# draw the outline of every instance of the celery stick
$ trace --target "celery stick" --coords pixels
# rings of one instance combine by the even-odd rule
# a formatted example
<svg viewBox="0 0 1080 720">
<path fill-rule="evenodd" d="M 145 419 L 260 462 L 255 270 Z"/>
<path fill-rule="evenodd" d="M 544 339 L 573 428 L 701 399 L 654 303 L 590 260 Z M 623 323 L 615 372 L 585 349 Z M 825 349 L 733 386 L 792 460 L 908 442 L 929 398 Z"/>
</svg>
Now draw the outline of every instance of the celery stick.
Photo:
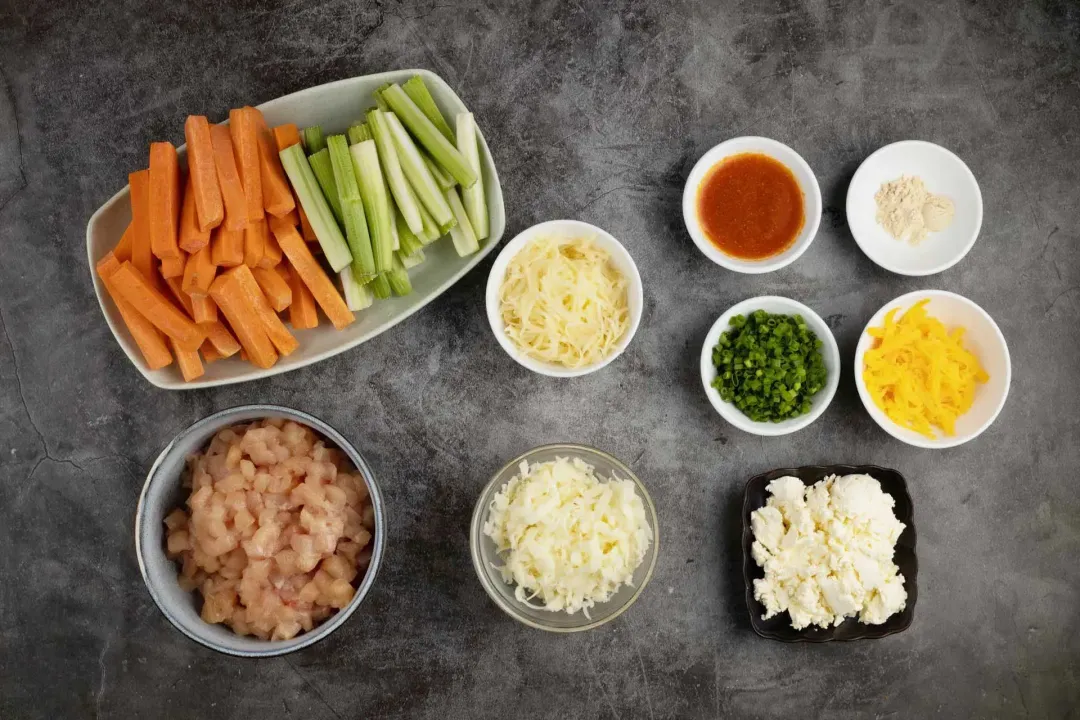
<svg viewBox="0 0 1080 720">
<path fill-rule="evenodd" d="M 422 249 L 419 249 L 410 255 L 404 255 L 400 252 L 397 254 L 404 267 L 408 270 L 424 262 L 425 258 L 425 255 Z"/>
<path fill-rule="evenodd" d="M 459 197 L 456 189 L 446 190 L 446 198 L 457 220 L 457 225 L 450 229 L 450 234 L 455 247 L 459 255 L 463 257 L 479 250 L 479 244 L 466 212 Z"/>
<path fill-rule="evenodd" d="M 385 112 L 390 110 L 389 106 L 382 96 L 382 92 L 390 85 L 385 83 L 375 90 L 373 94 L 377 108 Z"/>
<path fill-rule="evenodd" d="M 398 118 L 394 113 L 387 113 L 386 118 L 394 140 L 400 163 L 404 173 L 421 204 L 421 209 L 426 209 L 437 227 L 440 235 L 448 230 L 456 221 L 437 183 L 424 163 L 420 153 Z"/>
<path fill-rule="evenodd" d="M 465 209 L 478 240 L 482 240 L 488 237 L 489 233 L 488 215 L 485 196 L 485 191 L 480 164 L 478 141 L 473 113 L 459 113 L 456 119 L 458 148 L 477 176 L 477 182 L 471 187 L 463 190 L 462 195 Z"/>
<path fill-rule="evenodd" d="M 471 187 L 476 181 L 476 175 L 458 151 L 415 104 L 399 85 L 393 84 L 382 92 L 382 96 L 404 124 L 436 161 L 464 187 Z"/>
<path fill-rule="evenodd" d="M 333 213 L 336 220 L 340 227 L 344 227 L 344 220 L 329 151 L 325 148 L 309 156 L 308 160 L 311 168 Z"/>
<path fill-rule="evenodd" d="M 441 237 L 443 233 L 423 204 L 420 204 L 421 215 L 423 222 L 423 231 L 417 236 L 424 245 L 428 245 Z"/>
<path fill-rule="evenodd" d="M 321 126 L 316 125 L 308 128 L 304 128 L 302 132 L 302 140 L 308 155 L 314 154 L 326 147 L 324 136 Z"/>
<path fill-rule="evenodd" d="M 348 137 L 350 145 L 373 139 L 369 126 L 365 123 L 357 123 L 348 129 Z"/>
<path fill-rule="evenodd" d="M 374 301 L 374 297 L 371 291 L 364 285 L 359 282 L 354 275 L 352 267 L 347 267 L 340 272 L 340 278 L 342 285 L 344 297 L 348 308 L 353 311 L 357 311 L 365 309 L 371 306 Z"/>
<path fill-rule="evenodd" d="M 400 246 L 400 239 L 398 230 L 397 219 L 399 215 L 393 202 L 389 202 L 390 226 L 392 238 L 392 248 L 395 252 L 399 250 Z"/>
<path fill-rule="evenodd" d="M 385 113 L 376 108 L 367 113 L 368 126 L 376 143 L 380 160 L 385 178 L 398 209 L 403 216 L 408 227 L 415 233 L 423 229 L 417 201 L 410 188 L 401 167 Z"/>
<path fill-rule="evenodd" d="M 412 288 L 408 273 L 402 262 L 395 252 L 392 268 L 386 275 L 386 277 L 394 295 L 401 296 L 407 295 L 412 292 Z"/>
<path fill-rule="evenodd" d="M 292 145 L 279 153 L 284 168 L 316 235 L 327 261 L 335 271 L 340 271 L 352 261 L 352 256 L 306 157 L 300 145 Z"/>
<path fill-rule="evenodd" d="M 402 256 L 411 256 L 416 252 L 420 251 L 424 244 L 411 229 L 405 224 L 401 214 L 397 213 L 395 218 L 396 222 L 396 227 L 399 240 L 399 249 Z"/>
<path fill-rule="evenodd" d="M 378 274 L 373 280 L 368 287 L 377 299 L 383 300 L 389 298 L 391 294 L 391 288 L 386 274 Z"/>
<path fill-rule="evenodd" d="M 346 133 L 347 138 L 350 145 L 367 138 L 354 139 L 357 133 L 361 132 L 360 128 L 364 127 L 364 123 L 358 121 L 358 122 L 349 127 Z"/>
<path fill-rule="evenodd" d="M 390 270 L 392 266 L 393 240 L 388 192 L 383 177 L 376 143 L 372 140 L 367 140 L 349 147 L 367 219 L 375 267 L 380 274 Z"/>
<path fill-rule="evenodd" d="M 444 190 L 454 187 L 457 183 L 455 179 L 444 171 L 438 165 L 426 152 L 421 151 L 421 156 L 425 164 L 440 188 Z"/>
<path fill-rule="evenodd" d="M 451 144 L 456 142 L 454 133 L 439 110 L 434 100 L 420 76 L 416 75 L 402 85 L 405 92 Z"/>
<path fill-rule="evenodd" d="M 331 159 L 333 174 L 342 209 L 347 240 L 353 255 L 353 270 L 358 281 L 363 282 L 374 276 L 376 271 L 365 213 L 345 135 L 332 135 L 327 140 L 328 146 L 327 151 Z"/>
</svg>

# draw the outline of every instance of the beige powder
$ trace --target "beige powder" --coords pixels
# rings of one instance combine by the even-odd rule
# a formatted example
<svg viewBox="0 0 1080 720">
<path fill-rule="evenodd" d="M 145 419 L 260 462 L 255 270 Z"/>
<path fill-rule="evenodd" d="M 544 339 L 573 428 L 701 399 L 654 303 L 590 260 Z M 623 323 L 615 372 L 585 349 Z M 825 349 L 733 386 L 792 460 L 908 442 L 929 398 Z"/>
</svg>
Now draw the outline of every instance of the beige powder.
<svg viewBox="0 0 1080 720">
<path fill-rule="evenodd" d="M 918 244 L 926 239 L 928 232 L 940 232 L 951 224 L 954 213 L 954 204 L 950 198 L 929 193 L 922 179 L 914 176 L 903 176 L 898 179 L 882 184 L 875 196 L 877 207 L 876 221 L 895 238 Z"/>
</svg>

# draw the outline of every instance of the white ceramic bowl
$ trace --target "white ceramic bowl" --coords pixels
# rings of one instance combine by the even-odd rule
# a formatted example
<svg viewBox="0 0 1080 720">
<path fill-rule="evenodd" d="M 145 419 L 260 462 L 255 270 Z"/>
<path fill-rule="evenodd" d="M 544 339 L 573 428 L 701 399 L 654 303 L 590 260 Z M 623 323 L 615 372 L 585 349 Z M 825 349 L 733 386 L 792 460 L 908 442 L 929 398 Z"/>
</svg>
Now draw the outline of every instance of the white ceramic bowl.
<svg viewBox="0 0 1080 720">
<path fill-rule="evenodd" d="M 453 285 L 497 246 L 505 229 L 505 213 L 501 186 L 492 157 L 482 133 L 478 132 L 481 161 L 490 220 L 490 235 L 476 254 L 459 258 L 449 239 L 441 239 L 425 248 L 426 261 L 409 273 L 414 292 L 406 296 L 390 298 L 356 314 L 356 321 L 339 332 L 324 319 L 317 329 L 292 331 L 299 341 L 300 347 L 265 371 L 234 357 L 206 365 L 204 375 L 194 382 L 184 382 L 175 363 L 159 370 L 148 370 L 140 352 L 94 270 L 97 261 L 115 246 L 130 220 L 129 188 L 125 187 L 94 213 L 87 226 L 87 252 L 95 290 L 103 313 L 119 345 L 145 378 L 160 388 L 179 390 L 224 385 L 267 377 L 303 367 L 344 352 L 376 336 L 414 314 Z M 421 75 L 439 107 L 450 119 L 467 108 L 444 80 L 427 70 L 400 70 L 336 81 L 287 95 L 258 106 L 271 126 L 291 122 L 301 127 L 319 124 L 328 132 L 342 132 L 372 105 L 372 91 L 384 83 L 402 83 L 414 75 Z M 179 132 L 184 118 L 177 116 L 175 128 Z M 183 159 L 185 146 L 179 147 Z"/>
<path fill-rule="evenodd" d="M 728 140 L 717 145 L 704 154 L 691 171 L 684 188 L 683 199 L 683 218 L 688 231 L 700 251 L 713 262 L 733 271 L 751 274 L 771 272 L 787 266 L 801 256 L 810 245 L 818 230 L 822 212 L 821 192 L 815 175 L 803 158 L 791 148 L 777 141 L 762 137 L 746 136 Z M 780 254 L 760 260 L 744 260 L 725 253 L 713 244 L 704 233 L 698 216 L 697 205 L 699 188 L 709 170 L 726 158 L 742 153 L 761 153 L 779 161 L 792 171 L 803 193 L 804 199 L 805 222 L 797 238 L 789 248 Z"/>
<path fill-rule="evenodd" d="M 486 308 L 490 326 L 501 347 L 519 364 L 539 374 L 555 377 L 573 377 L 592 373 L 608 365 L 625 350 L 638 329 L 643 311 L 643 293 L 641 277 L 631 256 L 621 243 L 604 230 L 584 222 L 573 220 L 552 220 L 535 225 L 518 234 L 499 253 L 490 271 L 486 291 Z M 538 360 L 522 353 L 507 336 L 499 308 L 499 289 L 504 279 L 509 262 L 528 242 L 541 237 L 564 238 L 591 238 L 610 254 L 612 262 L 629 281 L 628 300 L 630 315 L 630 326 L 613 351 L 600 362 L 574 369 Z"/>
<path fill-rule="evenodd" d="M 974 245 L 981 227 L 983 212 L 981 191 L 973 174 L 963 161 L 953 153 L 933 143 L 912 140 L 894 143 L 877 150 L 864 161 L 853 176 L 847 195 L 846 208 L 847 221 L 855 240 L 866 255 L 881 267 L 899 274 L 911 276 L 924 276 L 942 272 L 960 261 Z M 955 214 L 952 223 L 941 232 L 931 233 L 919 246 L 894 238 L 876 221 L 877 206 L 875 196 L 882 184 L 899 178 L 904 175 L 921 177 L 930 193 L 948 196 L 954 202 Z"/>
<path fill-rule="evenodd" d="M 1011 382 L 1011 360 L 1006 340 L 994 320 L 980 307 L 969 299 L 951 292 L 936 290 L 923 290 L 902 295 L 883 306 L 869 321 L 858 342 L 854 360 L 854 373 L 859 394 L 865 408 L 878 425 L 895 438 L 914 446 L 933 449 L 954 447 L 974 439 L 993 423 L 1005 404 Z M 897 318 L 917 302 L 927 298 L 931 299 L 926 308 L 928 314 L 939 319 L 949 330 L 959 325 L 966 329 L 963 340 L 965 347 L 977 356 L 990 377 L 988 382 L 977 386 L 973 407 L 956 421 L 956 435 L 946 436 L 938 430 L 936 438 L 932 439 L 900 426 L 887 417 L 874 403 L 870 397 L 863 379 L 864 355 L 874 342 L 867 332 L 870 327 L 880 327 L 888 311 L 897 308 Z"/>
<path fill-rule="evenodd" d="M 705 392 L 712 405 L 723 418 L 736 427 L 750 433 L 765 436 L 778 436 L 792 433 L 809 425 L 823 413 L 834 397 L 838 384 L 840 369 L 840 358 L 837 343 L 831 331 L 821 317 L 808 307 L 794 300 L 777 296 L 762 296 L 743 301 L 731 307 L 716 321 L 707 334 L 701 350 L 700 365 L 701 376 Z M 810 413 L 777 423 L 752 421 L 732 404 L 722 400 L 719 393 L 712 385 L 717 373 L 712 361 L 712 353 L 723 332 L 729 329 L 731 319 L 738 315 L 747 315 L 758 310 L 764 310 L 772 314 L 801 315 L 808 326 L 822 342 L 820 351 L 828 374 L 825 387 L 812 398 Z"/>
</svg>

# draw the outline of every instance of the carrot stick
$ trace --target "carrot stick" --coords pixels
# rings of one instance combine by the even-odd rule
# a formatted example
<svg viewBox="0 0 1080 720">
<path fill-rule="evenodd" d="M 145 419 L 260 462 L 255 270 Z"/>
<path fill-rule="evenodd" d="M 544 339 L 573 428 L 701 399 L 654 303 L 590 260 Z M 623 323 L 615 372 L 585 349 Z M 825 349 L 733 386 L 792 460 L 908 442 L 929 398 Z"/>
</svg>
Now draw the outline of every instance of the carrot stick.
<svg viewBox="0 0 1080 720">
<path fill-rule="evenodd" d="M 299 128 L 294 124 L 290 123 L 274 127 L 272 131 L 277 148 L 279 152 L 300 142 Z M 300 221 L 292 223 L 294 227 L 299 224 L 302 230 L 302 237 L 309 242 L 315 242 L 317 239 L 305 212 L 298 201 L 295 205 Z"/>
<path fill-rule="evenodd" d="M 274 270 L 285 283 L 290 283 L 292 275 L 289 271 L 286 262 L 282 262 L 274 267 Z"/>
<path fill-rule="evenodd" d="M 244 231 L 243 256 L 243 263 L 250 267 L 257 267 L 262 261 L 265 253 L 266 239 L 268 232 L 266 220 L 259 220 L 255 222 L 250 222 Z"/>
<path fill-rule="evenodd" d="M 215 156 L 208 119 L 204 116 L 189 116 L 185 122 L 189 176 L 194 192 L 193 198 L 197 213 L 197 227 L 202 232 L 207 232 L 222 223 L 224 216 L 224 208 L 215 163 Z"/>
<path fill-rule="evenodd" d="M 216 172 L 223 201 L 224 213 L 223 226 L 231 230 L 242 230 L 247 224 L 247 210 L 244 189 L 238 172 L 229 127 L 221 125 L 210 125 L 210 132 L 214 154 Z"/>
<path fill-rule="evenodd" d="M 228 320 L 245 353 L 256 366 L 267 369 L 276 363 L 278 356 L 250 299 L 234 275 L 229 271 L 216 278 L 210 289 L 211 296 Z"/>
<path fill-rule="evenodd" d="M 195 296 L 190 296 L 192 307 L 192 318 L 196 323 L 201 325 L 218 321 L 218 314 L 217 307 L 213 300 L 208 295 L 199 297 Z"/>
<path fill-rule="evenodd" d="M 274 234 L 268 228 L 265 238 L 265 243 L 263 259 L 259 264 L 259 267 L 268 269 L 279 266 L 282 262 L 283 254 Z"/>
<path fill-rule="evenodd" d="M 293 270 L 289 275 L 289 282 L 293 297 L 292 302 L 289 307 L 289 322 L 296 330 L 316 328 L 319 323 L 318 313 L 315 298 L 297 271 Z"/>
<path fill-rule="evenodd" d="M 127 227 L 120 240 L 114 248 L 112 253 L 120 263 L 131 259 L 134 231 L 134 222 L 132 221 Z"/>
<path fill-rule="evenodd" d="M 299 206 L 300 225 L 302 237 L 306 242 L 313 243 L 317 243 L 318 239 L 303 208 Z"/>
<path fill-rule="evenodd" d="M 197 252 L 188 256 L 183 275 L 183 291 L 193 297 L 204 297 L 208 294 L 210 285 L 216 274 L 216 267 L 211 260 L 211 249 L 208 245 Z"/>
<path fill-rule="evenodd" d="M 96 269 L 109 295 L 117 307 L 125 324 L 144 358 L 149 369 L 154 370 L 171 364 L 172 356 L 161 332 L 120 295 L 111 277 L 121 264 L 112 251 L 97 263 Z"/>
<path fill-rule="evenodd" d="M 177 152 L 171 142 L 153 142 L 150 147 L 149 178 L 150 194 L 149 225 L 152 253 L 160 259 L 174 259 L 180 256 L 178 244 L 178 224 L 180 209 L 180 178 Z"/>
<path fill-rule="evenodd" d="M 292 301 L 292 291 L 287 281 L 272 268 L 268 269 L 259 267 L 252 269 L 252 273 L 260 288 L 275 311 L 280 312 L 288 308 Z"/>
<path fill-rule="evenodd" d="M 254 116 L 243 108 L 230 110 L 229 125 L 235 158 L 245 197 L 246 219 L 249 224 L 264 219 L 263 193 L 259 160 L 259 150 L 258 133 Z"/>
<path fill-rule="evenodd" d="M 194 190 L 192 174 L 189 174 L 186 185 L 182 203 L 178 236 L 178 242 L 180 249 L 189 253 L 196 253 L 209 244 L 211 231 L 199 229 L 196 205 L 196 194 Z"/>
<path fill-rule="evenodd" d="M 150 204 L 149 171 L 144 169 L 130 174 L 129 178 L 132 218 L 132 241 L 131 262 L 145 277 L 149 278 L 157 275 L 154 264 L 149 232 L 149 208 Z"/>
<path fill-rule="evenodd" d="M 300 226 L 300 218 L 296 206 L 292 210 L 278 218 L 276 218 L 286 222 L 294 227 Z"/>
<path fill-rule="evenodd" d="M 221 357 L 229 357 L 237 353 L 241 348 L 240 344 L 229 330 L 223 323 L 219 321 L 208 323 L 201 323 L 200 326 L 207 332 L 207 341 L 203 344 L 210 343 Z M 211 302 L 214 302 L 211 298 L 206 298 Z"/>
<path fill-rule="evenodd" d="M 234 277 L 248 297 L 267 335 L 277 350 L 282 355 L 289 355 L 298 348 L 298 342 L 285 326 L 277 315 L 258 284 L 251 269 L 244 264 L 226 272 Z"/>
<path fill-rule="evenodd" d="M 355 318 L 334 286 L 295 229 L 287 227 L 280 227 L 277 239 L 295 274 L 299 275 L 327 316 L 337 329 L 341 329 L 353 322 Z"/>
<path fill-rule="evenodd" d="M 211 260 L 214 265 L 220 267 L 233 267 L 242 263 L 244 259 L 244 242 L 245 230 L 229 230 L 224 224 L 213 231 L 211 242 Z"/>
<path fill-rule="evenodd" d="M 187 350 L 197 350 L 206 335 L 194 322 L 187 317 L 147 280 L 130 262 L 125 262 L 113 273 L 112 278 L 120 295 L 160 330 L 176 340 L 181 348 Z"/>
<path fill-rule="evenodd" d="M 185 381 L 191 381 L 200 377 L 204 374 L 204 369 L 199 354 L 198 350 L 185 350 L 179 347 L 175 339 L 170 338 L 170 344 L 175 355 L 182 375 Z"/>
<path fill-rule="evenodd" d="M 209 340 L 205 340 L 200 349 L 203 360 L 206 364 L 210 364 L 222 358 L 222 356 Z"/>
<path fill-rule="evenodd" d="M 182 282 L 180 278 L 166 278 L 165 283 L 172 295 L 188 317 L 194 320 L 194 314 L 192 300 L 182 289 Z"/>
<path fill-rule="evenodd" d="M 296 204 L 279 157 L 275 142 L 262 114 L 257 108 L 245 107 L 244 111 L 252 114 L 255 122 L 259 147 L 259 158 L 264 208 L 268 214 L 278 217 L 284 216 L 295 208 Z"/>
<path fill-rule="evenodd" d="M 182 255 L 176 258 L 161 259 L 160 266 L 161 276 L 165 279 L 179 277 L 183 275 L 185 264 L 186 266 L 186 256 Z"/>
</svg>

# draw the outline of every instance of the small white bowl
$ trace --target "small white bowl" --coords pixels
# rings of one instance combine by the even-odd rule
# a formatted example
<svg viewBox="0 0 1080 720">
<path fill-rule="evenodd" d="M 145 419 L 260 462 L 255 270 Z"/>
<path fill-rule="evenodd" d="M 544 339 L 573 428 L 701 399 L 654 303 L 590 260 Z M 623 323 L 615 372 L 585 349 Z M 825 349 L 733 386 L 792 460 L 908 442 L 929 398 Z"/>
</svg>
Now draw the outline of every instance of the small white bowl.
<svg viewBox="0 0 1080 720">
<path fill-rule="evenodd" d="M 705 392 L 712 405 L 723 418 L 736 427 L 750 433 L 765 436 L 778 436 L 792 433 L 809 425 L 821 415 L 831 402 L 838 386 L 840 367 L 840 357 L 836 340 L 824 320 L 810 308 L 794 300 L 777 296 L 760 296 L 743 301 L 729 308 L 713 325 L 706 336 L 700 356 L 700 371 Z M 730 328 L 730 320 L 737 315 L 747 315 L 759 309 L 773 314 L 801 315 L 808 326 L 822 342 L 821 353 L 828 374 L 825 387 L 812 398 L 810 413 L 777 423 L 753 421 L 732 404 L 722 400 L 719 393 L 712 385 L 717 373 L 712 361 L 712 353 L 722 333 Z"/>
<path fill-rule="evenodd" d="M 964 297 L 950 292 L 938 290 L 923 290 L 902 295 L 883 306 L 870 320 L 859 339 L 854 360 L 854 372 L 857 388 L 864 407 L 877 424 L 894 437 L 913 446 L 934 449 L 954 447 L 974 439 L 993 423 L 1005 404 L 1011 382 L 1011 360 L 1006 340 L 994 320 L 979 305 Z M 990 377 L 988 383 L 976 386 L 974 405 L 956 421 L 956 435 L 946 436 L 937 429 L 938 437 L 931 439 L 897 424 L 875 405 L 868 392 L 863 377 L 864 354 L 872 346 L 873 338 L 866 332 L 872 327 L 880 327 L 888 311 L 898 308 L 897 319 L 917 302 L 924 299 L 930 300 L 926 308 L 928 314 L 938 319 L 949 329 L 959 326 L 965 327 L 963 345 L 977 356 Z"/>
<path fill-rule="evenodd" d="M 689 174 L 683 193 L 683 218 L 688 231 L 700 251 L 713 262 L 733 271 L 750 274 L 766 273 L 780 269 L 795 261 L 806 251 L 818 231 L 822 212 L 821 192 L 815 175 L 803 158 L 791 148 L 777 141 L 762 137 L 746 136 L 728 140 L 715 146 L 703 155 Z M 709 170 L 728 157 L 743 153 L 760 153 L 779 161 L 793 173 L 803 193 L 805 220 L 801 231 L 791 246 L 780 254 L 759 260 L 746 260 L 724 253 L 709 240 L 701 226 L 697 210 L 698 190 Z"/>
<path fill-rule="evenodd" d="M 847 195 L 846 212 L 848 224 L 856 241 L 865 254 L 879 266 L 896 273 L 909 276 L 924 276 L 939 273 L 953 266 L 963 258 L 975 243 L 981 228 L 983 209 L 981 191 L 973 174 L 963 161 L 951 151 L 930 142 L 911 140 L 890 144 L 876 151 L 863 162 L 852 178 Z M 876 221 L 877 207 L 875 195 L 883 183 L 898 179 L 903 175 L 916 176 L 923 180 L 929 192 L 949 197 L 954 203 L 955 213 L 952 223 L 942 231 L 929 234 L 918 246 L 893 237 Z"/>
<path fill-rule="evenodd" d="M 643 311 L 643 292 L 641 278 L 636 265 L 625 247 L 609 233 L 588 223 L 574 220 L 552 220 L 535 225 L 523 231 L 506 244 L 494 262 L 489 275 L 486 292 L 486 305 L 489 324 L 500 345 L 519 364 L 537 373 L 553 377 L 576 377 L 594 372 L 608 365 L 625 350 L 638 329 Z M 573 369 L 535 359 L 521 352 L 507 336 L 499 307 L 499 290 L 505 276 L 508 263 L 528 243 L 540 237 L 563 238 L 590 238 L 610 254 L 613 263 L 629 282 L 627 293 L 630 316 L 630 326 L 613 351 L 601 361 L 587 366 Z"/>
</svg>

